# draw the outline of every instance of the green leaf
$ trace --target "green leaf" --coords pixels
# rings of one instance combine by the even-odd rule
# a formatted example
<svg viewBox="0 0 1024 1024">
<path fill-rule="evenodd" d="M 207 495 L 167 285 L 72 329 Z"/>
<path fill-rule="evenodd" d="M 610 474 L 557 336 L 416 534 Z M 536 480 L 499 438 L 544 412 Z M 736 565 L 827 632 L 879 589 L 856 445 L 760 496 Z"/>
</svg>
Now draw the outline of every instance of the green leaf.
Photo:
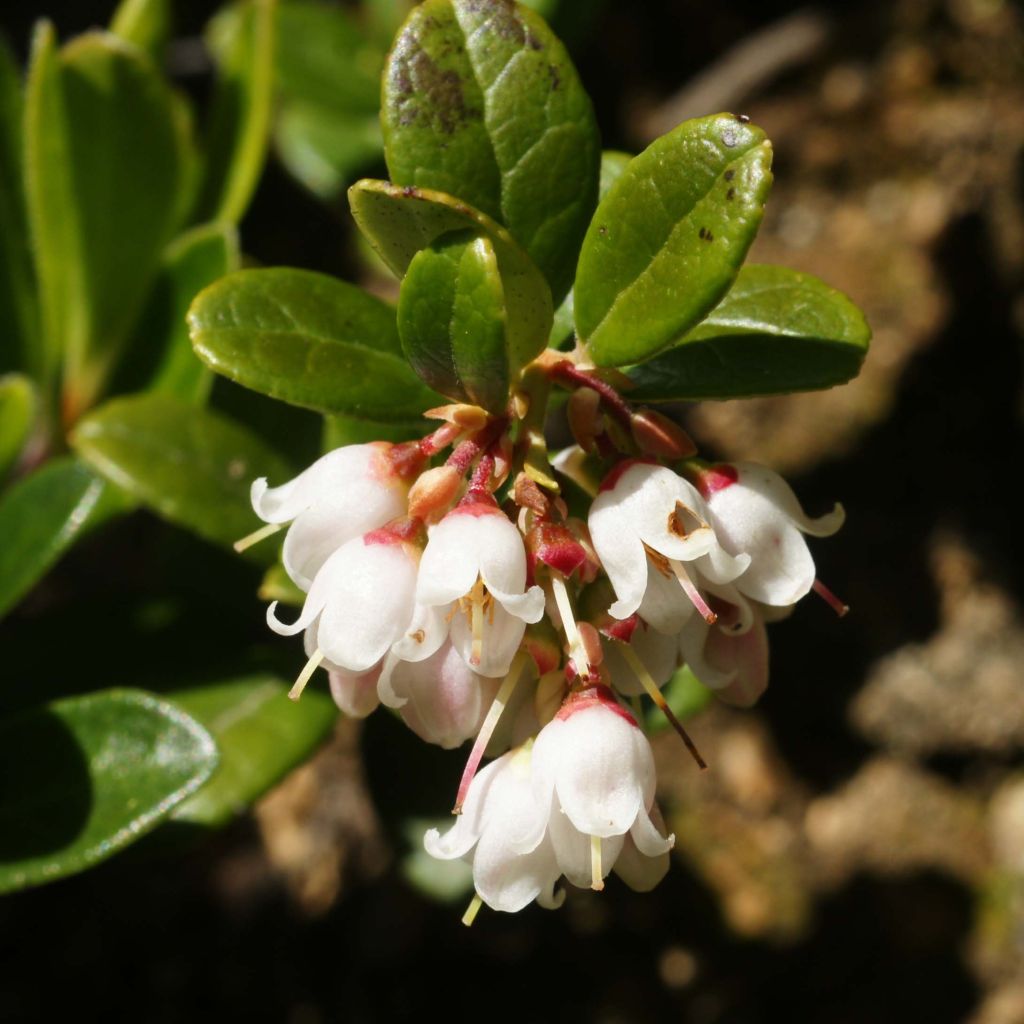
<svg viewBox="0 0 1024 1024">
<path fill-rule="evenodd" d="M 217 765 L 217 748 L 205 728 L 172 704 L 137 690 L 111 690 L 58 701 L 0 722 L 0 779 L 6 780 L 4 798 L 0 803 L 0 892 L 8 892 L 54 880 L 83 870 L 113 855 L 148 832 L 208 779 Z"/>
<path fill-rule="evenodd" d="M 350 204 L 357 224 L 383 260 L 399 277 L 403 276 L 416 253 L 450 232 L 468 229 L 487 238 L 493 247 L 502 281 L 506 308 L 508 345 L 525 362 L 539 354 L 545 346 L 552 324 L 552 310 L 550 289 L 535 265 L 504 229 L 484 214 L 458 199 L 440 192 L 364 179 L 349 189 Z"/>
<path fill-rule="evenodd" d="M 20 455 L 28 438 L 36 412 L 36 395 L 30 379 L 20 374 L 0 375 L 0 482 L 5 477 Z"/>
<path fill-rule="evenodd" d="M 154 61 L 159 65 L 172 30 L 172 17 L 171 0 L 121 0 L 111 21 L 110 28 L 111 32 L 149 54 Z"/>
<path fill-rule="evenodd" d="M 0 499 L 0 537 L 0 616 L 7 612 L 44 574 L 87 528 L 92 528 L 122 508 L 123 504 L 104 481 L 76 459 L 64 457 L 51 460 L 34 473 L 12 485 Z"/>
<path fill-rule="evenodd" d="M 254 478 L 265 476 L 274 481 L 282 481 L 294 475 L 282 459 L 254 434 L 227 418 L 168 395 L 148 394 L 112 400 L 80 421 L 70 440 L 79 454 L 99 472 L 172 523 L 186 527 L 207 540 L 228 545 L 250 533 L 258 524 L 249 501 L 250 486 Z M 274 551 L 258 544 L 245 553 L 263 563 L 274 557 Z"/>
<path fill-rule="evenodd" d="M 604 150 L 601 155 L 599 186 L 599 201 L 603 199 L 622 176 L 633 159 L 632 155 L 623 151 L 611 150 Z"/>
<path fill-rule="evenodd" d="M 275 36 L 275 0 L 240 0 L 216 14 L 207 29 L 207 43 L 217 58 L 218 76 L 207 133 L 207 160 L 195 220 L 238 223 L 256 187 L 265 159 L 272 110 Z"/>
<path fill-rule="evenodd" d="M 427 0 L 413 10 L 392 47 L 385 74 L 381 109 L 388 172 L 395 183 L 439 190 L 457 196 L 507 226 L 548 279 L 555 301 L 560 301 L 570 286 L 581 239 L 596 202 L 599 164 L 599 138 L 591 104 L 566 51 L 541 18 L 529 9 L 505 0 Z"/>
<path fill-rule="evenodd" d="M 728 114 L 685 122 L 633 159 L 599 205 L 583 243 L 575 285 L 576 330 L 597 366 L 618 366 L 641 362 L 674 343 L 706 316 L 730 287 L 758 228 L 771 181 L 771 148 L 762 131 Z"/>
<path fill-rule="evenodd" d="M 186 318 L 191 302 L 199 291 L 236 269 L 240 261 L 237 230 L 231 225 L 213 224 L 194 228 L 176 239 L 165 252 L 161 268 L 133 339 L 132 348 L 149 348 L 150 366 L 156 356 L 156 364 L 149 373 L 148 389 L 170 394 L 203 404 L 208 396 L 212 377 L 193 352 Z"/>
<path fill-rule="evenodd" d="M 139 311 L 173 227 L 180 179 L 180 147 L 171 94 L 162 79 L 142 53 L 110 34 L 92 33 L 79 37 L 58 53 L 51 28 L 45 24 L 38 32 L 28 84 L 26 115 L 26 189 L 39 278 L 43 324 L 50 355 L 65 352 L 64 411 L 70 421 L 96 398 Z"/>
<path fill-rule="evenodd" d="M 431 430 L 430 424 L 421 418 L 407 420 L 377 421 L 353 416 L 331 415 L 324 418 L 324 450 L 328 451 L 345 445 L 366 443 L 379 440 L 397 442 L 419 439 Z"/>
<path fill-rule="evenodd" d="M 413 258 L 402 284 L 398 308 L 398 325 L 404 351 L 412 367 L 432 388 L 454 401 L 474 404 L 498 414 L 507 406 L 510 379 L 522 366 L 506 344 L 504 296 L 494 248 L 487 238 L 464 231 L 443 237 Z"/>
<path fill-rule="evenodd" d="M 328 735 L 339 713 L 329 695 L 309 687 L 297 703 L 287 699 L 289 684 L 265 673 L 169 693 L 171 700 L 211 732 L 220 753 L 220 764 L 208 783 L 173 811 L 173 820 L 208 826 L 220 826 L 241 812 L 311 754 Z"/>
<path fill-rule="evenodd" d="M 196 297 L 188 316 L 194 351 L 207 366 L 246 387 L 299 406 L 325 412 L 352 414 L 380 420 L 413 418 L 426 409 L 441 404 L 439 398 L 419 381 L 402 356 L 394 309 L 352 285 L 323 274 L 285 268 L 243 270 L 223 278 Z"/>
<path fill-rule="evenodd" d="M 685 720 L 695 715 L 706 707 L 712 700 L 713 692 L 698 680 L 688 665 L 684 665 L 678 669 L 663 687 L 662 691 L 670 708 L 679 720 Z M 646 725 L 649 732 L 654 733 L 660 732 L 669 726 L 668 718 L 656 707 L 649 706 L 646 717 Z"/>
<path fill-rule="evenodd" d="M 40 369 L 40 354 L 36 350 L 38 323 L 35 282 L 28 237 L 22 169 L 23 133 L 23 99 L 18 65 L 4 38 L 0 35 L 0 325 L 0 370 L 18 367 Z"/>
<path fill-rule="evenodd" d="M 813 276 L 781 267 L 751 264 L 741 270 L 732 289 L 706 319 L 686 335 L 678 345 L 662 355 L 628 371 L 637 386 L 629 395 L 643 401 L 734 398 L 825 388 L 846 382 L 857 375 L 868 348 L 870 330 L 861 311 L 844 295 Z"/>
<path fill-rule="evenodd" d="M 268 568 L 261 582 L 258 592 L 259 600 L 269 603 L 275 601 L 291 606 L 301 608 L 304 603 L 306 595 L 291 579 L 280 562 L 276 562 Z"/>
</svg>

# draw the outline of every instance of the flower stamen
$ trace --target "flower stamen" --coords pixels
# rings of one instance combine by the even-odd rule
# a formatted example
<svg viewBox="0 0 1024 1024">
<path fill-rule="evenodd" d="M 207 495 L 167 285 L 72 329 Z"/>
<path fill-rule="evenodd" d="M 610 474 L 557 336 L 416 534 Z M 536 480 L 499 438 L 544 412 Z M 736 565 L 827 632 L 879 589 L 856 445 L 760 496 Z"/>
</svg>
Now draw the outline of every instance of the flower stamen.
<svg viewBox="0 0 1024 1024">
<path fill-rule="evenodd" d="M 679 560 L 670 559 L 669 564 L 682 588 L 704 620 L 710 625 L 714 624 L 717 620 L 717 616 L 707 604 L 690 577 L 685 567 Z"/>
<path fill-rule="evenodd" d="M 671 709 L 647 668 L 629 643 L 622 643 L 620 648 L 628 664 L 647 693 L 655 704 L 662 712 L 683 741 L 701 771 L 707 770 L 707 765 L 687 731 Z"/>
<path fill-rule="evenodd" d="M 318 647 L 309 659 L 297 678 L 288 695 L 289 699 L 296 702 L 300 697 L 310 679 L 325 657 L 323 653 Z"/>
<path fill-rule="evenodd" d="M 604 883 L 602 865 L 602 857 L 601 840 L 599 836 L 591 835 L 591 867 L 592 879 L 591 888 L 595 891 L 602 891 L 604 888 Z"/>
<path fill-rule="evenodd" d="M 550 578 L 552 590 L 562 623 L 568 645 L 570 658 L 574 661 L 579 675 L 588 677 L 591 673 L 591 667 L 573 612 L 564 578 L 558 573 L 553 571 Z"/>
<path fill-rule="evenodd" d="M 475 893 L 461 920 L 463 925 L 471 928 L 482 905 L 483 901 L 478 893 Z"/>
<path fill-rule="evenodd" d="M 812 588 L 835 612 L 840 618 L 845 616 L 850 610 L 849 606 L 840 599 L 824 584 L 816 578 L 813 583 Z"/>
<path fill-rule="evenodd" d="M 280 531 L 287 524 L 283 523 L 270 523 L 258 529 L 252 533 L 235 542 L 232 546 L 236 553 L 241 553 L 268 537 Z"/>
</svg>

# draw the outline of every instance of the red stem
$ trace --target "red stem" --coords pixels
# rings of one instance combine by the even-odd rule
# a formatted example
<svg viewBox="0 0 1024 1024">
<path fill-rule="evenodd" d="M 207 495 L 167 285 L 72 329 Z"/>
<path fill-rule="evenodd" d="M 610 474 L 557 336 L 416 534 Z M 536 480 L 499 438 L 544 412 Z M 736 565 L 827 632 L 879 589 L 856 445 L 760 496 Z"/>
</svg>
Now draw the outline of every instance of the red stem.
<svg viewBox="0 0 1024 1024">
<path fill-rule="evenodd" d="M 564 385 L 574 387 L 588 387 L 598 394 L 612 415 L 628 428 L 631 424 L 632 410 L 628 402 L 609 384 L 598 377 L 578 368 L 567 360 L 556 364 L 550 371 L 551 378 Z"/>
</svg>

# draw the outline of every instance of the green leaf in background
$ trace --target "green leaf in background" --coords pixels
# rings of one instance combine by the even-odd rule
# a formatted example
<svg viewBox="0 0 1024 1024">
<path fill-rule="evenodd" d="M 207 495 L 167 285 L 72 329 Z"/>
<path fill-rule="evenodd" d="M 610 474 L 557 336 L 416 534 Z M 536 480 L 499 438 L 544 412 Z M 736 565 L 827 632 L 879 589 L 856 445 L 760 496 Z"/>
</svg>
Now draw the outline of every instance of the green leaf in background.
<svg viewBox="0 0 1024 1024">
<path fill-rule="evenodd" d="M 258 589 L 258 596 L 260 600 L 269 603 L 273 601 L 277 601 L 287 605 L 301 608 L 304 603 L 306 595 L 293 582 L 280 562 L 276 562 L 267 569 Z"/>
<path fill-rule="evenodd" d="M 622 151 L 612 150 L 604 150 L 601 155 L 599 186 L 599 200 L 603 200 L 610 190 L 622 176 L 633 158 L 631 154 Z"/>
<path fill-rule="evenodd" d="M 110 27 L 111 32 L 149 54 L 157 65 L 161 63 L 164 51 L 172 30 L 173 13 L 170 0 L 121 0 L 111 20 Z"/>
<path fill-rule="evenodd" d="M 331 200 L 361 172 L 382 155 L 383 146 L 379 118 L 381 72 L 384 64 L 384 50 L 343 7 L 310 0 L 289 0 L 278 5 L 276 66 L 280 108 L 275 129 L 276 149 L 290 172 L 314 193 Z"/>
<path fill-rule="evenodd" d="M 353 416 L 339 415 L 329 415 L 324 417 L 324 450 L 328 451 L 345 445 L 366 443 L 378 440 L 397 442 L 419 439 L 431 430 L 430 424 L 422 418 L 388 421 L 377 421 Z"/>
<path fill-rule="evenodd" d="M 63 411 L 71 422 L 97 397 L 140 309 L 173 227 L 180 179 L 180 148 L 169 89 L 143 53 L 110 34 L 92 33 L 79 37 L 57 52 L 51 27 L 43 25 L 37 35 L 28 83 L 26 115 L 26 189 L 39 278 L 43 323 L 50 354 L 65 353 Z"/>
<path fill-rule="evenodd" d="M 0 722 L 0 893 L 50 881 L 89 868 L 142 837 L 207 780 L 217 765 L 217 749 L 209 733 L 195 720 L 171 704 L 141 691 L 110 690 L 58 701 Z"/>
<path fill-rule="evenodd" d="M 714 692 L 702 684 L 693 673 L 689 666 L 685 665 L 678 669 L 664 686 L 662 691 L 670 708 L 680 721 L 693 717 L 710 703 Z M 664 714 L 656 707 L 649 705 L 646 716 L 646 724 L 648 732 L 657 733 L 668 727 L 670 723 Z"/>
<path fill-rule="evenodd" d="M 435 189 L 457 196 L 504 224 L 546 276 L 556 302 L 561 300 L 571 284 L 580 243 L 596 201 L 599 166 L 599 137 L 591 104 L 566 51 L 541 18 L 532 11 L 509 0 L 427 0 L 412 11 L 391 50 L 384 79 L 381 113 L 388 170 L 394 183 Z"/>
<path fill-rule="evenodd" d="M 241 270 L 216 282 L 196 297 L 188 316 L 194 350 L 207 366 L 241 384 L 292 404 L 324 412 L 347 413 L 380 420 L 412 419 L 441 400 L 420 382 L 403 358 L 393 308 L 358 288 L 325 274 L 285 268 Z"/>
<path fill-rule="evenodd" d="M 193 352 L 186 318 L 190 304 L 198 292 L 238 267 L 240 260 L 237 231 L 233 226 L 214 224 L 194 228 L 173 241 L 165 252 L 162 264 L 133 340 L 132 351 L 149 355 L 149 365 L 153 367 L 153 356 L 159 361 L 149 374 L 148 389 L 171 394 L 203 404 L 208 396 L 212 377 Z"/>
<path fill-rule="evenodd" d="M 207 159 L 195 220 L 238 223 L 254 191 L 264 163 L 271 119 L 274 70 L 275 0 L 240 0 L 216 14 L 207 29 L 207 41 L 217 60 L 218 73 L 212 109 L 206 133 Z"/>
<path fill-rule="evenodd" d="M 41 370 L 35 344 L 38 328 L 38 309 L 26 218 L 22 168 L 23 136 L 23 99 L 18 65 L 4 38 L 0 35 L 0 326 L 0 371 L 15 368 Z"/>
<path fill-rule="evenodd" d="M 172 701 L 205 727 L 215 739 L 221 762 L 208 783 L 173 811 L 172 820 L 213 827 L 227 823 L 280 780 L 289 771 L 308 758 L 329 733 L 339 713 L 329 694 L 309 686 L 298 703 L 287 699 L 290 684 L 270 675 L 255 675 L 168 693 Z"/>
<path fill-rule="evenodd" d="M 762 131 L 729 113 L 685 122 L 634 158 L 598 206 L 583 244 L 575 284 L 576 331 L 597 366 L 618 366 L 641 362 L 675 342 L 711 311 L 731 285 L 760 224 L 770 183 L 771 148 Z"/>
<path fill-rule="evenodd" d="M 87 528 L 91 528 L 125 507 L 122 499 L 100 478 L 75 458 L 61 457 L 50 460 L 40 469 L 11 486 L 0 499 L 0 587 L 0 616 L 7 612 L 44 574 Z"/>
<path fill-rule="evenodd" d="M 449 232 L 468 229 L 487 237 L 494 249 L 503 286 L 507 318 L 508 347 L 525 361 L 536 356 L 545 347 L 552 325 L 551 291 L 536 266 L 504 229 L 484 214 L 458 199 L 432 190 L 398 186 L 385 182 L 363 179 L 349 189 L 350 205 L 357 224 L 376 251 L 397 276 L 403 276 L 415 254 Z"/>
<path fill-rule="evenodd" d="M 405 354 L 416 372 L 435 390 L 453 400 L 477 405 L 494 413 L 502 413 L 507 405 L 510 379 L 523 365 L 506 344 L 504 293 L 493 246 L 486 237 L 468 232 L 457 232 L 416 253 L 402 283 L 398 308 L 398 325 Z"/>
<path fill-rule="evenodd" d="M 870 330 L 861 311 L 844 295 L 813 276 L 778 266 L 752 265 L 742 268 L 731 290 L 709 316 L 670 350 L 628 372 L 638 386 L 629 395 L 641 401 L 736 398 L 824 388 L 847 382 L 857 374 L 868 349 Z"/>
<path fill-rule="evenodd" d="M 253 433 L 227 418 L 168 395 L 146 394 L 112 400 L 80 421 L 70 440 L 81 456 L 100 473 L 165 518 L 213 542 L 228 545 L 250 533 L 258 523 L 249 503 L 250 486 L 254 478 L 263 476 L 280 483 L 294 475 L 281 458 Z M 276 556 L 266 545 L 255 545 L 245 554 L 262 563 Z"/>
<path fill-rule="evenodd" d="M 24 447 L 32 427 L 36 411 L 36 394 L 30 379 L 21 374 L 0 375 L 0 483 L 16 462 Z"/>
</svg>

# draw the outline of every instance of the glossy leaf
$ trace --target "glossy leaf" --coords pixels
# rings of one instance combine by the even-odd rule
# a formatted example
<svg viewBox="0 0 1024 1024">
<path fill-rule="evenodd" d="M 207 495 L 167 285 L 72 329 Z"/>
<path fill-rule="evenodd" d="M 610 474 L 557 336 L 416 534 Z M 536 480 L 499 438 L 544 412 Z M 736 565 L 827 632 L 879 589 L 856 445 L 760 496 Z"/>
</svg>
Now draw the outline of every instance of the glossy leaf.
<svg viewBox="0 0 1024 1024">
<path fill-rule="evenodd" d="M 198 292 L 238 267 L 240 260 L 237 232 L 233 226 L 214 224 L 195 228 L 176 239 L 165 252 L 161 268 L 135 334 L 133 348 L 149 348 L 149 355 L 158 357 L 154 368 L 151 372 L 147 388 L 203 403 L 208 395 L 213 377 L 193 352 L 186 317 L 191 303 Z"/>
<path fill-rule="evenodd" d="M 453 401 L 474 404 L 498 414 L 507 406 L 510 378 L 522 365 L 506 345 L 504 296 L 494 248 L 486 237 L 465 232 L 443 237 L 413 258 L 402 284 L 398 309 L 398 325 L 405 354 L 415 370 L 431 387 Z"/>
<path fill-rule="evenodd" d="M 208 826 L 220 826 L 241 812 L 311 754 L 327 736 L 337 718 L 337 709 L 327 692 L 308 687 L 300 702 L 291 702 L 286 695 L 291 685 L 271 675 L 254 675 L 169 693 L 175 705 L 183 709 L 211 733 L 220 752 L 220 763 L 209 782 L 173 811 L 173 820 Z"/>
<path fill-rule="evenodd" d="M 575 285 L 576 330 L 597 366 L 618 366 L 641 362 L 674 343 L 709 313 L 731 285 L 759 226 L 770 183 L 771 147 L 761 130 L 727 114 L 685 122 L 633 159 L 599 205 L 582 246 Z"/>
<path fill-rule="evenodd" d="M 110 28 L 111 32 L 149 54 L 159 65 L 172 29 L 172 18 L 171 0 L 121 0 L 111 21 Z"/>
<path fill-rule="evenodd" d="M 441 401 L 419 381 L 402 356 L 393 308 L 358 288 L 327 275 L 285 268 L 244 270 L 228 276 L 203 291 L 194 301 L 188 316 L 194 351 L 206 365 L 240 384 L 292 404 L 325 412 L 347 413 L 381 420 L 410 419 Z"/>
<path fill-rule="evenodd" d="M 208 779 L 217 765 L 217 749 L 211 736 L 199 723 L 172 704 L 140 691 L 111 690 L 58 701 L 0 722 L 0 777 L 4 791 L 0 806 L 0 893 L 48 882 L 85 869 L 111 856 L 147 833 Z"/>
<path fill-rule="evenodd" d="M 305 600 L 305 593 L 295 585 L 280 562 L 276 562 L 268 568 L 261 582 L 258 592 L 259 599 L 267 603 L 275 601 L 291 606 L 301 608 Z"/>
<path fill-rule="evenodd" d="M 506 226 L 544 273 L 558 302 L 570 286 L 580 243 L 596 201 L 599 160 L 599 138 L 591 105 L 566 51 L 541 18 L 528 8 L 503 0 L 427 0 L 412 11 L 391 50 L 385 74 L 382 101 L 385 156 L 394 183 L 436 189 L 459 197 Z"/>
<path fill-rule="evenodd" d="M 218 13 L 207 28 L 207 41 L 217 60 L 218 74 L 210 119 L 207 128 L 207 160 L 195 220 L 237 223 L 248 205 L 262 170 L 268 142 L 273 94 L 275 30 L 275 0 L 239 0 Z"/>
<path fill-rule="evenodd" d="M 273 481 L 284 481 L 294 475 L 280 457 L 250 431 L 223 416 L 167 395 L 147 394 L 111 400 L 81 421 L 70 438 L 78 453 L 100 473 L 165 518 L 191 530 L 207 540 L 228 545 L 253 531 L 259 524 L 249 504 L 250 485 L 256 477 L 267 476 Z M 264 563 L 275 556 L 272 548 L 258 544 L 245 553 Z"/>
<path fill-rule="evenodd" d="M 34 473 L 11 486 L 0 499 L 0 587 L 0 616 L 15 605 L 87 528 L 92 528 L 123 507 L 123 503 L 103 480 L 76 459 L 62 457 L 50 460 Z"/>
<path fill-rule="evenodd" d="M 535 265 L 504 229 L 484 214 L 458 199 L 443 193 L 364 179 L 349 189 L 349 199 L 357 224 L 383 260 L 399 277 L 403 276 L 415 254 L 449 232 L 467 229 L 487 237 L 494 249 L 504 291 L 509 347 L 525 361 L 536 356 L 545 346 L 553 321 L 550 289 Z"/>
<path fill-rule="evenodd" d="M 23 449 L 32 426 L 36 410 L 36 395 L 30 379 L 20 374 L 0 375 L 0 482 L 5 477 L 10 468 L 14 465 Z"/>
<path fill-rule="evenodd" d="M 430 431 L 432 424 L 421 418 L 407 420 L 377 421 L 353 416 L 337 415 L 328 415 L 324 421 L 324 451 L 345 445 L 365 443 L 380 440 L 396 442 L 418 439 Z"/>
<path fill-rule="evenodd" d="M 733 287 L 719 305 L 673 349 L 629 371 L 638 386 L 629 395 L 643 401 L 710 398 L 734 398 L 832 387 L 856 376 L 867 351 L 871 332 L 861 312 L 846 296 L 811 275 L 776 266 L 752 265 L 742 268 Z"/>
<path fill-rule="evenodd" d="M 0 325 L 0 371 L 18 367 L 39 369 L 35 341 L 38 331 L 38 309 L 26 218 L 22 162 L 23 138 L 23 100 L 19 67 L 4 38 L 0 35 Z"/>
<path fill-rule="evenodd" d="M 109 33 L 92 33 L 79 37 L 57 53 L 51 28 L 44 25 L 38 34 L 28 84 L 26 115 L 26 189 L 39 278 L 43 324 L 50 353 L 65 353 L 64 412 L 72 420 L 95 399 L 139 311 L 173 227 L 180 177 L 180 147 L 170 91 L 144 55 Z"/>
</svg>

